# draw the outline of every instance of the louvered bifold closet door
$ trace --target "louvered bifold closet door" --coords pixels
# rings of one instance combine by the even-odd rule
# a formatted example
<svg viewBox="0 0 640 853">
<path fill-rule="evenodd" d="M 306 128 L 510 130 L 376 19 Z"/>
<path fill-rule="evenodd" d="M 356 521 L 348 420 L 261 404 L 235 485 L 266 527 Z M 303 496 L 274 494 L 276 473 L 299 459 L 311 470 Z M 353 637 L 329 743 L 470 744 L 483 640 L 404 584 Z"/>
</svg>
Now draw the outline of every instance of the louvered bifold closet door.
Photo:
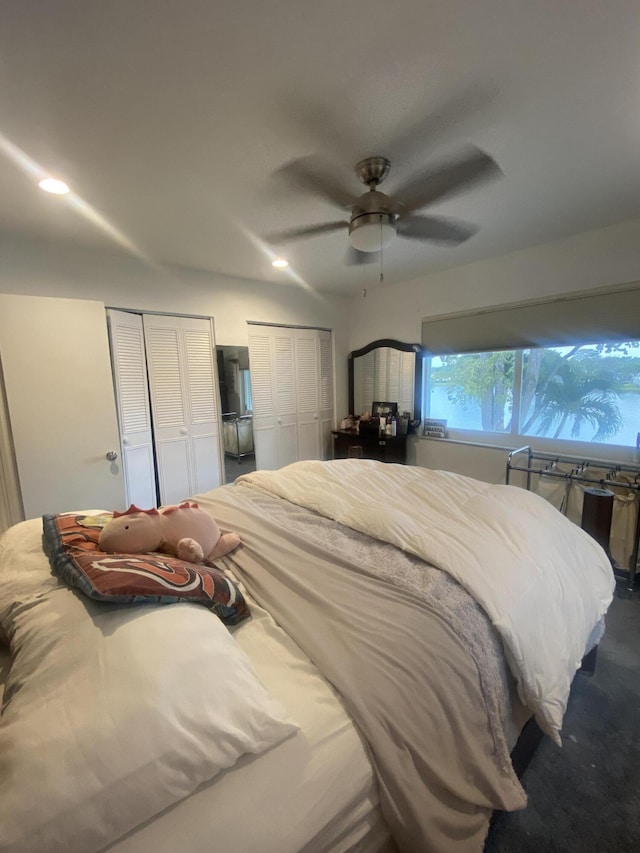
<svg viewBox="0 0 640 853">
<path fill-rule="evenodd" d="M 187 409 L 193 481 L 192 494 L 206 491 L 221 485 L 221 466 L 219 440 L 218 395 L 214 359 L 215 348 L 212 335 L 211 324 L 208 320 L 181 318 L 183 351 L 185 370 Z"/>
<path fill-rule="evenodd" d="M 127 503 L 145 509 L 155 507 L 157 503 L 152 434 L 142 316 L 138 314 L 109 310 L 108 317 L 111 351 L 121 445 L 121 452 Z"/>
<path fill-rule="evenodd" d="M 320 415 L 321 437 L 321 458 L 326 459 L 332 458 L 333 446 L 333 438 L 331 432 L 334 425 L 333 388 L 333 360 L 331 331 L 321 329 L 318 333 L 318 342 L 320 357 Z"/>
<path fill-rule="evenodd" d="M 318 331 L 314 329 L 295 329 L 295 374 L 297 401 L 298 450 L 300 460 L 318 459 L 322 457 L 322 449 L 320 423 L 320 356 L 318 340 Z"/>
<path fill-rule="evenodd" d="M 249 326 L 249 333 L 248 337 L 251 391 L 253 406 L 253 425 L 256 468 L 270 470 L 278 468 L 277 433 L 277 423 L 274 378 L 274 367 L 272 355 L 272 339 L 268 330 L 255 326 Z"/>
<path fill-rule="evenodd" d="M 220 484 L 220 454 L 218 437 L 217 398 L 211 326 L 209 320 L 144 314 L 144 328 L 149 377 L 160 500 L 163 505 L 177 503 L 198 492 L 213 488 Z"/>
<path fill-rule="evenodd" d="M 249 353 L 251 384 L 253 403 L 253 419 L 256 465 L 258 469 L 276 469 L 298 460 L 298 450 L 296 396 L 294 360 L 295 356 L 294 330 L 286 327 L 262 326 L 258 324 L 249 324 Z"/>
<path fill-rule="evenodd" d="M 276 395 L 276 407 L 278 467 L 282 467 L 298 460 L 299 454 L 297 427 L 297 408 L 296 385 L 294 362 L 295 358 L 295 348 L 294 329 L 275 327 L 272 330 L 272 344 L 274 356 L 274 379 Z"/>
<path fill-rule="evenodd" d="M 249 324 L 249 345 L 251 381 L 253 404 L 256 462 L 258 469 L 279 468 L 298 460 L 328 458 L 331 447 L 331 430 L 333 426 L 333 377 L 331 332 L 314 329 L 292 328 Z"/>
</svg>

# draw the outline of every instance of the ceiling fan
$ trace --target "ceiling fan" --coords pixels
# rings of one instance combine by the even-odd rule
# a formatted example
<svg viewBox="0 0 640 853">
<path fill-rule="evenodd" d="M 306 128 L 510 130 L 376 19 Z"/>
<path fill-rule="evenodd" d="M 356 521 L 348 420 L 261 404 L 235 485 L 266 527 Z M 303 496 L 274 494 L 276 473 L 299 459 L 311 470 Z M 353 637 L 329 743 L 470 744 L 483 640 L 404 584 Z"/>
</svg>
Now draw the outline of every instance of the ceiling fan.
<svg viewBox="0 0 640 853">
<path fill-rule="evenodd" d="M 369 190 L 357 197 L 341 186 L 331 173 L 309 158 L 292 161 L 281 168 L 277 173 L 289 183 L 320 196 L 342 209 L 352 210 L 350 218 L 308 226 L 296 227 L 267 235 L 264 240 L 274 245 L 336 231 L 348 230 L 350 244 L 345 263 L 365 263 L 374 259 L 371 255 L 389 246 L 395 237 L 455 245 L 462 243 L 478 231 L 475 226 L 441 217 L 416 215 L 416 212 L 446 197 L 465 190 L 480 182 L 501 176 L 502 172 L 491 156 L 476 148 L 466 150 L 456 158 L 422 173 L 403 186 L 392 197 L 377 189 L 389 173 L 391 162 L 383 156 L 366 157 L 355 166 L 355 174 Z"/>
</svg>

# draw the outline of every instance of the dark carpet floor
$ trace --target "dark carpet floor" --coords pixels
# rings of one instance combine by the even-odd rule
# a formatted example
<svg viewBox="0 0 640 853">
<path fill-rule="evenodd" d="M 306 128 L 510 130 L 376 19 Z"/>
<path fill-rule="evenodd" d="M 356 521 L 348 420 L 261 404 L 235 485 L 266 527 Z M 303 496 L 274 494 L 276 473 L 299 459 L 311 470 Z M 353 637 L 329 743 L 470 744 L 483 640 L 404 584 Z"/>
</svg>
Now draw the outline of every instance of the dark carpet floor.
<svg viewBox="0 0 640 853">
<path fill-rule="evenodd" d="M 251 454 L 237 459 L 231 456 L 225 455 L 224 461 L 225 469 L 225 483 L 228 484 L 234 482 L 236 478 L 243 474 L 252 472 L 256 470 L 255 455 Z"/>
<path fill-rule="evenodd" d="M 499 815 L 492 826 L 485 848 L 485 853 L 623 853 L 640 850 L 640 593 L 629 595 L 621 585 L 608 613 L 606 633 L 599 647 L 596 673 L 591 677 L 579 673 L 575 678 L 563 728 L 563 748 L 558 748 L 545 737 L 521 780 L 529 798 L 525 811 Z"/>
</svg>

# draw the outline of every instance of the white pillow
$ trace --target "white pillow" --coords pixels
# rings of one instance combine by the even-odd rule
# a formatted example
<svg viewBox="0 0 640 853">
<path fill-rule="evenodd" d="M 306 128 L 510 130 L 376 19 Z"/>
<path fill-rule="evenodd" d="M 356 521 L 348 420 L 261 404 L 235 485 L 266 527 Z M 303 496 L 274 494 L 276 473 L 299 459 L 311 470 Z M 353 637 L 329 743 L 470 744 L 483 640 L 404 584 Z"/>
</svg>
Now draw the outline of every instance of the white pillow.
<svg viewBox="0 0 640 853">
<path fill-rule="evenodd" d="M 187 795 L 246 753 L 259 754 L 299 728 L 256 678 L 249 660 L 217 616 L 195 604 L 113 606 L 88 600 L 66 587 L 48 588 L 39 593 L 28 592 L 11 607 L 0 607 L 12 644 L 14 658 L 5 693 L 5 704 L 0 722 L 0 849 L 6 853 L 98 850 Z"/>
</svg>

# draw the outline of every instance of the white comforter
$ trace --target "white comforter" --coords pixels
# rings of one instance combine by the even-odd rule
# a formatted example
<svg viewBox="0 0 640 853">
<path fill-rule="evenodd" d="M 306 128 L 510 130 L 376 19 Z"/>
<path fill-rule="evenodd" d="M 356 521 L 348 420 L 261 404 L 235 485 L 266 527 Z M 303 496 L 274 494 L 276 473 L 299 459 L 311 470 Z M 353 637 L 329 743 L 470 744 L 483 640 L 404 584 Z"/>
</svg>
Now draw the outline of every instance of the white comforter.
<svg viewBox="0 0 640 853">
<path fill-rule="evenodd" d="M 411 552 L 449 573 L 474 596 L 487 613 L 502 638 L 507 660 L 517 682 L 521 700 L 531 709 L 542 729 L 558 743 L 571 682 L 584 654 L 589 637 L 610 604 L 615 583 L 610 563 L 600 545 L 539 496 L 514 486 L 492 485 L 453 473 L 360 460 L 341 460 L 332 462 L 301 462 L 275 472 L 261 471 L 241 477 L 237 482 L 261 489 L 318 512 L 352 528 Z"/>
</svg>

